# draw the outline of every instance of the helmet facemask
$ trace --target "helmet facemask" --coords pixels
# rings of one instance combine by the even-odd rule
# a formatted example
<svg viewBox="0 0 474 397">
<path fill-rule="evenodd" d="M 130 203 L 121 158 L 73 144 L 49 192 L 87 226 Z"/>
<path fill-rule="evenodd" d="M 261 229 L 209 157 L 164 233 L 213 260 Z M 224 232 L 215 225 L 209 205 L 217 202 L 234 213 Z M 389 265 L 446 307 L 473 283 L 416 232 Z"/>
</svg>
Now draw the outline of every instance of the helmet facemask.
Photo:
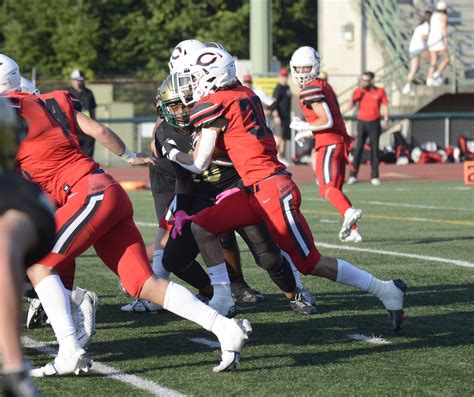
<svg viewBox="0 0 474 397">
<path fill-rule="evenodd" d="M 171 125 L 178 128 L 185 129 L 191 125 L 190 120 L 190 110 L 185 102 L 181 100 L 180 95 L 175 84 L 174 75 L 170 75 L 165 80 L 160 87 L 157 99 L 157 108 L 161 118 L 162 117 Z M 182 93 L 187 103 L 193 99 L 190 90 L 186 93 Z"/>
</svg>

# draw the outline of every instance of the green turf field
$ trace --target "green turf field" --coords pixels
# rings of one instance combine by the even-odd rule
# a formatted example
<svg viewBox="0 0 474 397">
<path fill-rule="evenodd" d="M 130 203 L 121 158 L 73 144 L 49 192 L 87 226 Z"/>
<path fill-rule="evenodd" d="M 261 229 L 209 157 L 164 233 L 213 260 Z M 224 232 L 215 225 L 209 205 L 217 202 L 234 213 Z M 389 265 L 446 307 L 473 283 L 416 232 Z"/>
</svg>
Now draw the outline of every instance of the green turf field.
<svg viewBox="0 0 474 397">
<path fill-rule="evenodd" d="M 474 339 L 474 190 L 459 183 L 406 183 L 386 183 L 377 188 L 362 182 L 347 189 L 355 207 L 363 208 L 364 216 L 359 225 L 365 241 L 360 244 L 342 244 L 336 238 L 342 221 L 335 209 L 320 199 L 314 186 L 302 186 L 303 212 L 307 217 L 322 252 L 351 261 L 380 278 L 403 278 L 408 284 L 405 327 L 397 336 L 392 332 L 387 316 L 378 300 L 370 295 L 320 279 L 307 277 L 303 281 L 306 287 L 317 295 L 319 314 L 303 318 L 289 310 L 288 304 L 263 271 L 255 266 L 246 247 L 242 246 L 245 276 L 250 284 L 265 294 L 265 302 L 246 305 L 243 315 L 252 322 L 254 332 L 242 356 L 240 371 L 215 375 L 210 370 L 219 360 L 219 350 L 191 341 L 194 337 L 215 341 L 212 335 L 168 313 L 132 315 L 120 311 L 120 306 L 129 300 L 120 293 L 117 279 L 100 262 L 91 249 L 78 260 L 77 285 L 97 292 L 101 300 L 97 317 L 97 331 L 89 350 L 97 362 L 136 377 L 139 385 L 147 384 L 156 394 L 208 396 L 217 395 L 272 396 L 333 396 L 427 395 L 452 396 L 474 396 Z M 37 382 L 45 396 L 123 396 L 143 396 L 151 393 L 96 372 L 81 376 L 41 379 Z M 136 222 L 156 222 L 150 192 L 132 193 Z M 46 327 L 24 332 L 33 341 L 53 342 L 51 328 Z M 35 365 L 45 364 L 51 357 L 32 349 L 27 350 Z M 355 334 L 385 338 L 383 345 L 350 338 Z M 153 241 L 154 227 L 141 225 L 140 229 L 147 243 Z"/>
</svg>

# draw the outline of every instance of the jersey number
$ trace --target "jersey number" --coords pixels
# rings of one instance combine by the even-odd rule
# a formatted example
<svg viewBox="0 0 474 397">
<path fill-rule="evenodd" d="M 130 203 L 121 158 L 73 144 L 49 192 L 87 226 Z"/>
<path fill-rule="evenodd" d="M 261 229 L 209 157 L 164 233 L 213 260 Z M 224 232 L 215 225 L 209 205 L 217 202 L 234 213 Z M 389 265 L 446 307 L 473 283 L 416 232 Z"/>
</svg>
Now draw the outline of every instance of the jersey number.
<svg viewBox="0 0 474 397">
<path fill-rule="evenodd" d="M 53 98 L 48 98 L 50 99 L 46 99 L 46 105 L 50 112 L 51 112 L 53 116 L 65 130 L 69 131 L 70 127 L 67 119 L 66 116 L 55 99 Z"/>
<path fill-rule="evenodd" d="M 240 109 L 243 115 L 244 121 L 244 125 L 249 133 L 255 136 L 259 139 L 263 138 L 266 135 L 272 135 L 271 130 L 267 127 L 264 114 L 262 105 L 260 99 L 257 97 L 253 97 L 250 99 L 242 99 L 239 101 Z"/>
</svg>

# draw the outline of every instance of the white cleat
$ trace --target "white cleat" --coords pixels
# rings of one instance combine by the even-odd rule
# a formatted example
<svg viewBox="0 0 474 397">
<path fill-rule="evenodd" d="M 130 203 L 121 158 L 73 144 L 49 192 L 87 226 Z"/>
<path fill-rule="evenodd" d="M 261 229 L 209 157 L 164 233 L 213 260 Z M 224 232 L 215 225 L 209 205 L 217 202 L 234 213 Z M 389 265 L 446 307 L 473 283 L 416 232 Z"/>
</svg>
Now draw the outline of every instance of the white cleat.
<svg viewBox="0 0 474 397">
<path fill-rule="evenodd" d="M 131 313 L 155 313 L 164 309 L 159 305 L 149 301 L 137 299 L 134 300 L 134 301 L 129 304 L 122 306 L 120 310 Z"/>
<path fill-rule="evenodd" d="M 357 178 L 353 176 L 350 176 L 347 181 L 348 186 L 349 185 L 357 183 Z"/>
<path fill-rule="evenodd" d="M 82 349 L 70 356 L 62 356 L 58 355 L 53 361 L 40 368 L 32 369 L 29 374 L 33 377 L 44 377 L 48 376 L 72 374 L 78 375 L 82 372 L 87 373 L 90 369 L 93 362 L 91 358 L 84 349 Z"/>
<path fill-rule="evenodd" d="M 221 361 L 218 366 L 214 367 L 213 370 L 214 373 L 229 371 L 236 369 L 239 362 L 240 354 L 246 341 L 247 341 L 252 332 L 252 328 L 250 322 L 244 319 L 232 319 L 229 323 L 229 329 L 225 330 L 219 340 L 222 352 Z"/>
<path fill-rule="evenodd" d="M 388 312 L 391 320 L 394 331 L 397 332 L 401 329 L 404 321 L 404 297 L 407 286 L 403 280 L 397 279 L 386 282 L 386 289 L 380 299 Z"/>
<path fill-rule="evenodd" d="M 363 215 L 361 209 L 350 208 L 348 209 L 347 209 L 344 216 L 344 220 L 343 224 L 339 233 L 339 238 L 342 242 L 343 241 L 350 235 L 352 228 L 352 226 L 358 222 L 362 217 Z"/>
<path fill-rule="evenodd" d="M 378 178 L 372 178 L 371 180 L 371 184 L 374 186 L 380 186 L 381 184 L 381 180 Z"/>
<path fill-rule="evenodd" d="M 350 235 L 340 241 L 346 242 L 350 242 L 359 243 L 362 241 L 362 237 L 358 230 L 359 229 L 351 229 Z"/>
<path fill-rule="evenodd" d="M 71 294 L 71 308 L 73 320 L 76 327 L 76 333 L 79 345 L 84 348 L 89 342 L 95 332 L 95 320 L 97 305 L 99 300 L 96 293 L 76 287 Z"/>
<path fill-rule="evenodd" d="M 214 287 L 214 291 L 213 298 L 209 302 L 209 306 L 215 310 L 220 314 L 226 317 L 230 318 L 235 316 L 235 303 L 232 297 L 231 293 L 231 289 L 229 285 L 216 285 Z"/>
</svg>

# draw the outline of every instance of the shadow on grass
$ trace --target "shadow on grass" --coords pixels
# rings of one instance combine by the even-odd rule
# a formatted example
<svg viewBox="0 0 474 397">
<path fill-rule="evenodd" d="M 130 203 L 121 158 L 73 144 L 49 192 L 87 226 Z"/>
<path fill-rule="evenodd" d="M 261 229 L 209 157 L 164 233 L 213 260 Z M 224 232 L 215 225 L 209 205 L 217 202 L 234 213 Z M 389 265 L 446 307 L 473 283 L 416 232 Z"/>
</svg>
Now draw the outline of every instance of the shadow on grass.
<svg viewBox="0 0 474 397">
<path fill-rule="evenodd" d="M 291 312 L 285 299 L 276 294 L 266 295 L 266 300 L 239 316 L 244 318 L 247 312 L 254 317 L 253 326 L 254 331 L 250 343 L 254 348 L 268 347 L 268 356 L 246 355 L 246 362 L 269 362 L 258 368 L 277 368 L 271 357 L 291 357 L 297 366 L 322 365 L 343 360 L 352 356 L 409 350 L 454 346 L 463 346 L 472 344 L 473 313 L 467 310 L 457 311 L 452 306 L 459 302 L 468 303 L 474 301 L 472 284 L 422 286 L 410 288 L 407 294 L 407 318 L 404 329 L 398 334 L 394 333 L 381 305 L 373 296 L 357 291 L 322 293 L 318 298 L 321 303 L 319 314 L 312 316 L 302 316 Z M 102 313 L 113 311 L 113 315 L 101 315 L 98 319 L 98 331 L 117 328 L 118 339 L 94 342 L 90 350 L 101 362 L 116 361 L 125 361 L 155 357 L 159 358 L 153 369 L 190 367 L 215 364 L 219 357 L 210 348 L 191 342 L 191 338 L 217 339 L 211 334 L 194 328 L 191 324 L 189 329 L 183 330 L 182 320 L 169 313 L 135 315 L 117 312 L 118 307 L 101 308 Z M 391 345 L 371 346 L 348 340 L 348 334 L 378 335 L 390 339 Z M 439 315 L 410 314 L 410 309 L 417 306 L 439 307 Z M 181 355 L 196 355 L 191 365 L 188 358 L 184 364 L 173 364 L 161 358 Z M 138 336 L 131 339 L 120 339 L 120 323 L 127 322 L 126 328 Z M 313 345 L 324 346 L 318 353 L 297 352 L 300 348 Z M 363 313 L 379 309 L 380 313 Z M 275 355 L 275 350 L 283 352 Z"/>
</svg>

